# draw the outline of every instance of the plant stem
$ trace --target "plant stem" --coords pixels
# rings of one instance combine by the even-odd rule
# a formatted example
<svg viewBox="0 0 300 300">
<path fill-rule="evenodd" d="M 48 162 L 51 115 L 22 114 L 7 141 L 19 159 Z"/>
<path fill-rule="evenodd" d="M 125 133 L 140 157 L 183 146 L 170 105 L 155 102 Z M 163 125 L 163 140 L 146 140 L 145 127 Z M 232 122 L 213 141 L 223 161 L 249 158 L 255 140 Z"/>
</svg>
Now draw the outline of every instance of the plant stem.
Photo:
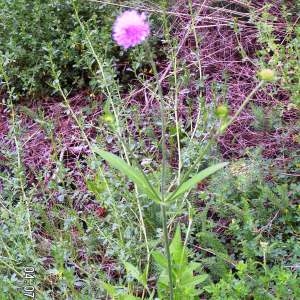
<svg viewBox="0 0 300 300">
<path fill-rule="evenodd" d="M 189 0 L 189 8 L 191 17 L 191 21 L 190 25 L 192 30 L 195 41 L 195 49 L 200 49 L 200 43 L 199 38 L 196 31 L 196 24 L 195 17 L 193 13 L 193 5 L 192 0 Z M 191 135 L 190 142 L 191 143 L 197 131 L 202 111 L 201 112 L 202 105 L 200 100 L 203 97 L 202 90 L 200 90 L 199 97 L 198 111 L 194 128 Z M 201 83 L 203 79 L 202 69 L 202 65 L 200 57 L 200 53 L 197 54 L 198 51 L 195 51 L 196 58 L 198 66 L 199 80 Z M 204 2 L 196 12 L 196 18 L 200 13 L 204 4 Z"/>
<path fill-rule="evenodd" d="M 177 181 L 179 185 L 180 183 L 181 172 L 182 166 L 181 152 L 180 137 L 180 127 L 178 113 L 178 100 L 179 86 L 177 82 L 177 58 L 176 53 L 173 52 L 172 55 L 173 60 L 174 80 L 175 91 L 174 92 L 174 96 L 175 108 L 174 106 L 175 117 L 176 131 L 178 154 L 178 175 Z"/>
<path fill-rule="evenodd" d="M 166 137 L 166 128 L 165 113 L 163 101 L 163 94 L 161 86 L 159 79 L 159 75 L 154 61 L 150 46 L 146 42 L 146 49 L 148 53 L 150 60 L 151 66 L 156 80 L 158 93 L 159 93 L 160 116 L 161 118 L 161 129 L 162 135 L 161 139 L 162 143 L 162 161 L 161 184 L 161 199 L 163 203 L 165 200 L 165 196 L 166 188 L 165 184 L 166 174 L 167 156 Z M 170 299 L 173 300 L 173 290 L 172 269 L 171 256 L 170 254 L 168 232 L 167 225 L 167 213 L 165 205 L 161 205 L 161 209 L 163 228 L 164 239 L 165 247 L 165 251 L 167 256 L 168 266 L 169 283 L 170 295 Z"/>
<path fill-rule="evenodd" d="M 165 205 L 161 205 L 161 209 L 163 224 L 163 230 L 165 246 L 166 256 L 167 254 L 168 268 L 169 283 L 170 295 L 170 300 L 173 300 L 173 288 L 172 271 L 171 254 L 170 256 L 169 242 L 167 226 L 167 220 L 166 207 Z"/>
<path fill-rule="evenodd" d="M 24 171 L 22 167 L 21 159 L 21 155 L 20 144 L 17 138 L 19 131 L 19 126 L 16 120 L 16 114 L 13 103 L 14 97 L 13 89 L 10 86 L 9 82 L 9 78 L 4 68 L 4 63 L 1 56 L 0 58 L 0 74 L 4 79 L 4 83 L 5 83 L 8 95 L 8 106 L 11 111 L 12 126 L 13 132 L 13 137 L 15 144 L 17 156 L 17 173 L 19 177 L 18 180 L 19 180 L 23 203 L 25 204 L 27 216 L 28 230 L 28 235 L 31 241 L 32 245 L 34 244 L 34 240 L 32 234 L 31 218 L 29 200 L 26 195 L 25 188 L 26 176 L 24 176 Z"/>
<path fill-rule="evenodd" d="M 242 111 L 247 105 L 250 101 L 255 93 L 261 88 L 264 83 L 264 81 L 260 81 L 256 86 L 249 94 L 239 108 L 235 113 L 233 116 L 226 125 L 226 127 L 222 130 L 224 130 L 236 120 L 236 119 Z"/>
</svg>

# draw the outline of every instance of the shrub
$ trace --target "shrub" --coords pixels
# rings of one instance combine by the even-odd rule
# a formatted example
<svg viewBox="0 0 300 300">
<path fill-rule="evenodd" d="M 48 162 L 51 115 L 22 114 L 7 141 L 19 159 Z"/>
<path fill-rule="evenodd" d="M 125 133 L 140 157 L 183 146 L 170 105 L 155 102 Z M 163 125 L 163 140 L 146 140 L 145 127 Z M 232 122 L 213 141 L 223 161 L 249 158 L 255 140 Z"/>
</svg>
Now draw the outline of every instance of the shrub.
<svg viewBox="0 0 300 300">
<path fill-rule="evenodd" d="M 72 0 L 46 0 L 42 1 L 20 0 L 2 0 L 0 4 L 0 53 L 3 57 L 7 74 L 11 82 L 20 95 L 49 94 L 48 82 L 52 79 L 45 49 L 50 45 L 54 50 L 54 60 L 57 67 L 62 73 L 60 79 L 65 87 L 79 88 L 83 86 L 91 74 L 93 63 L 85 49 L 82 34 L 79 25 L 73 16 L 74 12 Z M 88 26 L 93 37 L 98 45 L 98 50 L 110 57 L 112 50 L 110 32 L 112 8 L 87 1 L 78 1 L 76 4 L 81 18 Z"/>
</svg>

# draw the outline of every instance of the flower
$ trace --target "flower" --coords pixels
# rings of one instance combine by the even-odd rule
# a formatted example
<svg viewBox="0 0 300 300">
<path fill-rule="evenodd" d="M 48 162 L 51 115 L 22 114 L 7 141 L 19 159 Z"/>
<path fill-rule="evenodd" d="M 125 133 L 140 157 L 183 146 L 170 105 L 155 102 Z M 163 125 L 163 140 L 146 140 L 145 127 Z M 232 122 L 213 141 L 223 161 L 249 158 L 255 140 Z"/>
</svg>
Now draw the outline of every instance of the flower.
<svg viewBox="0 0 300 300">
<path fill-rule="evenodd" d="M 150 32 L 150 28 L 149 24 L 146 19 L 146 15 L 144 13 L 140 14 L 134 10 L 129 10 L 121 14 L 116 20 L 113 26 L 113 38 L 119 46 L 121 46 L 127 49 L 135 46 L 141 43 L 149 36 Z"/>
</svg>

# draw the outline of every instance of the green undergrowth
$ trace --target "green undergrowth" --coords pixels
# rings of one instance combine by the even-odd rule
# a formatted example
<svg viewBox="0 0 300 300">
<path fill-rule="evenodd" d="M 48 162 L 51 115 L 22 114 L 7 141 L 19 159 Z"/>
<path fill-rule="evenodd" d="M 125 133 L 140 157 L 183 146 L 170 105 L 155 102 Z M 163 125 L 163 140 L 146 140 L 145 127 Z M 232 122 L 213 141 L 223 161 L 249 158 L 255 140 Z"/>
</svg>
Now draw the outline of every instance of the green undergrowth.
<svg viewBox="0 0 300 300">
<path fill-rule="evenodd" d="M 0 4 L 0 70 L 3 120 L 7 118 L 8 131 L 4 120 L 0 159 L 0 299 L 59 299 L 114 299 L 118 300 L 149 299 L 163 300 L 228 299 L 299 299 L 299 258 L 300 187 L 298 182 L 300 162 L 296 144 L 299 140 L 297 117 L 299 68 L 297 62 L 299 54 L 299 31 L 292 18 L 295 13 L 291 8 L 281 7 L 288 26 L 284 41 L 275 39 L 276 22 L 266 6 L 259 16 L 246 5 L 219 1 L 213 8 L 225 8 L 239 14 L 247 13 L 247 20 L 257 26 L 259 49 L 251 62 L 262 68 L 272 69 L 277 77 L 267 82 L 254 78 L 257 88 L 254 93 L 264 90 L 272 100 L 284 91 L 289 101 L 278 99 L 269 105 L 254 103 L 251 97 L 242 100 L 250 117 L 249 132 L 263 138 L 262 144 L 239 149 L 239 156 L 223 155 L 220 139 L 225 136 L 227 127 L 236 120 L 226 99 L 228 90 L 227 74 L 211 85 L 212 101 L 207 103 L 204 93 L 189 96 L 182 104 L 180 99 L 191 86 L 196 86 L 202 91 L 208 76 L 200 72 L 196 80 L 186 61 L 177 52 L 181 40 L 171 34 L 177 15 L 168 15 L 171 5 L 166 2 L 117 1 L 111 5 L 95 1 L 52 1 L 2 0 Z M 127 6 L 139 5 L 159 11 L 151 17 L 151 27 L 154 32 L 147 45 L 141 45 L 126 52 L 115 45 L 111 38 L 111 27 L 115 18 Z M 39 157 L 29 157 L 37 160 L 49 150 L 49 162 L 37 168 L 25 162 L 31 138 L 42 133 L 49 146 Z M 42 103 L 37 108 L 27 107 L 27 98 L 54 95 L 58 98 L 64 115 L 52 117 L 45 113 Z M 72 107 L 69 96 L 79 89 L 89 90 L 85 107 Z M 57 134 L 58 119 L 72 120 L 72 140 Z M 160 86 L 153 60 L 171 66 L 164 85 Z M 104 99 L 96 122 L 89 121 L 97 103 L 98 94 Z M 270 137 L 276 150 L 272 156 L 265 153 Z M 195 21 L 191 20 L 190 27 L 193 40 L 198 42 Z M 70 152 L 70 148 L 89 149 L 76 156 Z M 184 105 L 185 118 L 178 114 L 179 105 Z M 166 150 L 160 129 L 165 129 Z M 201 60 L 191 62 L 201 70 Z M 135 104 L 128 104 L 124 98 L 136 100 Z M 200 112 L 195 120 L 195 103 Z M 192 1 L 186 1 L 187 15 Z M 139 99 L 150 107 L 140 107 Z M 96 133 L 88 136 L 89 129 Z M 137 87 L 143 92 L 135 94 Z"/>
</svg>

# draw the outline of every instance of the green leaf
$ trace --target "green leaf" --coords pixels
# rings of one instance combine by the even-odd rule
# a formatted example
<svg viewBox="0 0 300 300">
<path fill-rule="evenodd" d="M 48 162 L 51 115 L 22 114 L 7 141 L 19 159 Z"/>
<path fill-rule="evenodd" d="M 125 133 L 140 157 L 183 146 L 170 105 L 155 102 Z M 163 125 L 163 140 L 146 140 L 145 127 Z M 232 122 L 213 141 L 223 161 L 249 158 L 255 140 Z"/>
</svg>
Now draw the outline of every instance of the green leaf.
<svg viewBox="0 0 300 300">
<path fill-rule="evenodd" d="M 110 295 L 108 296 L 115 297 L 117 295 L 117 291 L 115 287 L 107 283 L 103 282 L 102 283 L 104 288 L 107 292 Z"/>
<path fill-rule="evenodd" d="M 192 293 L 190 293 L 190 297 L 196 297 L 201 295 L 202 293 L 203 295 L 203 290 L 201 289 L 194 289 Z M 198 299 L 197 297 L 196 299 Z"/>
<path fill-rule="evenodd" d="M 148 271 L 147 273 L 147 268 L 145 268 L 144 272 L 141 274 L 139 278 L 139 282 L 146 288 L 147 286 L 147 282 L 148 274 L 147 276 Z"/>
<path fill-rule="evenodd" d="M 107 291 L 108 295 L 114 299 L 125 300 L 136 300 L 141 299 L 132 295 L 124 294 L 125 292 L 124 288 L 123 290 L 124 292 L 122 294 L 118 293 L 117 288 L 107 283 L 103 282 L 102 282 L 104 289 Z"/>
<path fill-rule="evenodd" d="M 100 174 L 100 172 L 98 172 L 92 179 L 88 179 L 87 178 L 86 183 L 88 190 L 92 192 L 97 198 L 99 201 L 101 198 L 101 193 L 103 193 L 105 191 L 106 187 L 104 181 L 102 181 Z"/>
<path fill-rule="evenodd" d="M 215 234 L 211 232 L 199 232 L 197 235 L 198 239 L 199 237 L 199 242 L 201 243 L 202 247 L 209 248 L 213 249 L 214 253 L 216 251 L 222 253 L 227 254 L 227 251 L 225 246 L 220 242 Z"/>
<path fill-rule="evenodd" d="M 166 201 L 169 202 L 176 200 L 179 196 L 183 194 L 189 190 L 201 181 L 214 173 L 229 164 L 226 161 L 225 163 L 221 163 L 208 167 L 192 177 L 192 178 L 186 181 L 179 186 L 176 191 L 174 191 L 171 195 L 167 197 Z"/>
<path fill-rule="evenodd" d="M 201 264 L 197 262 L 191 261 L 188 265 L 188 267 L 192 272 L 195 271 L 201 267 Z"/>
<path fill-rule="evenodd" d="M 178 225 L 174 236 L 172 241 L 170 245 L 170 252 L 173 259 L 175 263 L 179 265 L 187 263 L 187 258 L 185 254 L 184 248 L 181 239 L 181 235 L 180 226 Z"/>
<path fill-rule="evenodd" d="M 98 149 L 97 147 L 93 147 L 93 151 L 98 154 L 105 160 L 113 167 L 118 170 L 124 175 L 125 175 L 135 183 L 138 188 L 142 191 L 152 200 L 160 204 L 162 204 L 158 191 L 153 187 L 150 184 L 146 179 L 144 174 L 142 172 L 128 164 L 123 160 L 117 156 L 106 151 Z"/>
<path fill-rule="evenodd" d="M 133 265 L 131 263 L 125 262 L 124 261 L 124 265 L 126 269 L 127 273 L 128 274 L 130 275 L 145 287 L 147 283 L 146 280 L 146 275 L 145 273 L 141 274 L 139 270 Z"/>
<path fill-rule="evenodd" d="M 130 263 L 126 262 L 124 262 L 124 265 L 126 269 L 127 273 L 128 274 L 130 275 L 137 280 L 139 280 L 139 278 L 141 275 L 138 269 Z"/>
<path fill-rule="evenodd" d="M 193 288 L 199 284 L 205 281 L 208 277 L 208 275 L 206 274 L 200 274 L 202 275 L 198 275 L 194 277 L 193 278 L 190 282 L 187 283 L 187 284 L 193 287 Z"/>
<path fill-rule="evenodd" d="M 140 300 L 141 298 L 136 297 L 132 295 L 122 295 L 120 298 L 120 300 Z"/>
<path fill-rule="evenodd" d="M 167 259 L 163 254 L 158 251 L 154 251 L 153 250 L 152 255 L 156 263 L 163 269 L 164 269 L 168 268 L 168 264 Z"/>
</svg>

